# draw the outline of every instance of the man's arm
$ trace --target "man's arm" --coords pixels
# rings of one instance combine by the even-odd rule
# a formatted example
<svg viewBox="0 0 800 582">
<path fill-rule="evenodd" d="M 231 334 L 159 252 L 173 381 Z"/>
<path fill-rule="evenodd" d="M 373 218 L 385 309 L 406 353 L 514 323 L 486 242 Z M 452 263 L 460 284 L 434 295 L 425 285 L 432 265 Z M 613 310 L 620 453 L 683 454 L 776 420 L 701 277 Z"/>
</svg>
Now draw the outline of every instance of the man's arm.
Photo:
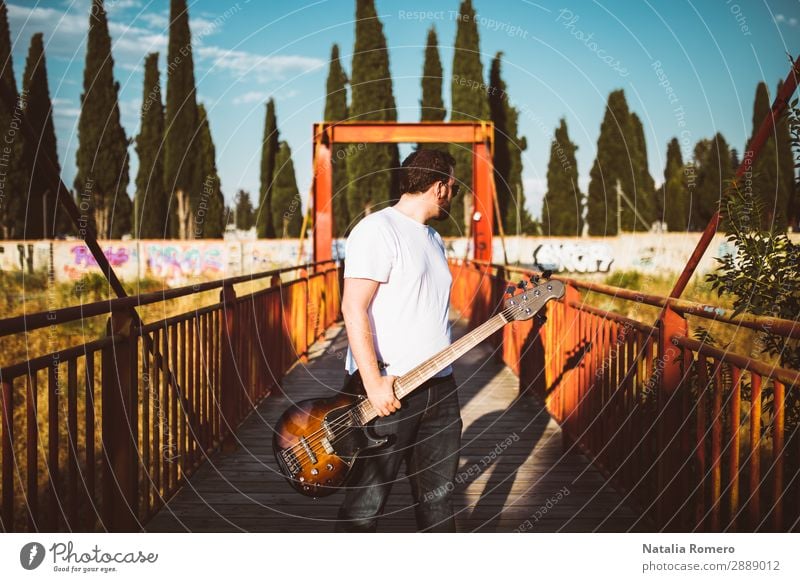
<svg viewBox="0 0 800 582">
<path fill-rule="evenodd" d="M 378 366 L 369 319 L 368 308 L 377 290 L 380 283 L 372 279 L 356 278 L 345 278 L 342 302 L 342 312 L 351 351 L 356 362 L 368 398 L 379 416 L 387 416 L 402 406 L 395 395 L 392 385 L 396 376 L 381 376 Z"/>
</svg>

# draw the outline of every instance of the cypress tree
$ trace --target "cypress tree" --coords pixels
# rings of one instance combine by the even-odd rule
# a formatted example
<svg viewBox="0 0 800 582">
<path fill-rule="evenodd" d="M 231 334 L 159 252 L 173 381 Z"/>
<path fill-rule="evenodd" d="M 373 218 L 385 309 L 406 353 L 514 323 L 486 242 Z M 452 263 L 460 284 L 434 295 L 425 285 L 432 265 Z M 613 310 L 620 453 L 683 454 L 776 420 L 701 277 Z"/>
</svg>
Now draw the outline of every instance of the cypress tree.
<svg viewBox="0 0 800 582">
<path fill-rule="evenodd" d="M 532 221 L 525 208 L 521 174 L 522 170 L 521 152 L 528 147 L 525 138 L 517 135 L 518 111 L 510 104 L 506 90 L 506 85 L 501 76 L 501 64 L 502 52 L 498 52 L 491 63 L 488 96 L 490 116 L 495 126 L 495 138 L 494 169 L 499 211 L 503 221 L 504 232 L 516 235 L 531 229 Z M 499 231 L 496 216 L 493 222 L 495 232 Z"/>
<path fill-rule="evenodd" d="M 610 207 L 613 201 L 614 208 L 616 208 L 616 193 L 611 184 L 606 184 L 600 164 L 599 151 L 591 167 L 587 196 L 587 213 L 586 220 L 588 227 L 588 235 L 593 236 L 617 235 L 615 212 Z"/>
<path fill-rule="evenodd" d="M 198 104 L 198 122 L 199 126 L 197 142 L 199 155 L 195 167 L 197 172 L 195 182 L 198 186 L 200 194 L 193 204 L 194 223 L 193 227 L 194 231 L 192 238 L 222 238 L 226 222 L 225 215 L 225 205 L 215 159 L 215 149 L 205 108 L 202 104 Z"/>
<path fill-rule="evenodd" d="M 794 156 L 792 151 L 791 134 L 787 115 L 785 111 L 776 124 L 776 149 L 778 160 L 778 174 L 780 195 L 778 199 L 787 201 L 781 211 L 786 218 L 783 228 L 789 225 L 793 227 L 797 225 L 797 216 L 794 211 L 795 189 L 795 181 Z M 783 80 L 778 83 L 777 89 L 778 93 L 781 91 Z"/>
<path fill-rule="evenodd" d="M 198 158 L 198 140 L 194 137 L 198 126 L 198 117 L 191 41 L 186 0 L 170 0 L 170 27 L 168 47 L 164 161 L 165 185 L 169 200 L 168 211 L 170 218 L 170 236 L 185 239 L 193 234 L 190 222 L 193 211 L 194 200 L 199 194 L 191 191 L 197 187 L 195 162 Z"/>
<path fill-rule="evenodd" d="M 452 121 L 465 120 L 474 121 L 489 119 L 489 107 L 486 93 L 478 88 L 483 86 L 483 71 L 480 57 L 479 38 L 475 13 L 471 0 L 463 0 L 460 6 L 454 50 L 453 71 L 451 86 L 451 94 L 452 108 L 450 117 Z M 456 182 L 462 185 L 461 191 L 472 190 L 472 149 L 462 144 L 452 144 L 451 152 L 456 161 Z M 464 205 L 460 202 L 468 200 L 471 196 L 464 196 L 462 200 L 455 200 L 451 208 L 451 220 L 443 221 L 439 229 L 440 233 L 448 235 L 463 235 L 465 231 Z"/>
<path fill-rule="evenodd" d="M 694 205 L 692 215 L 694 230 L 704 230 L 715 211 L 719 210 L 721 201 L 728 182 L 734 176 L 730 164 L 731 155 L 729 147 L 722 134 L 718 133 L 710 140 L 705 140 L 696 147 L 696 157 L 695 164 L 698 169 L 697 182 L 693 199 Z"/>
<path fill-rule="evenodd" d="M 764 204 L 764 208 L 762 228 L 766 230 L 773 226 L 780 231 L 785 230 L 787 224 L 786 217 L 788 206 L 789 193 L 784 187 L 779 176 L 779 160 L 774 133 L 768 137 L 752 167 L 752 178 L 753 192 Z M 771 108 L 767 85 L 761 81 L 757 87 L 754 102 L 752 140 L 764 119 L 770 112 Z M 750 146 L 748 141 L 748 151 Z"/>
<path fill-rule="evenodd" d="M 691 162 L 689 166 L 693 172 L 692 177 L 693 179 L 687 183 L 687 199 L 688 221 L 689 230 L 694 231 L 703 230 L 708 223 L 703 224 L 699 216 L 699 194 L 701 181 L 705 181 L 704 174 L 705 170 L 704 165 L 709 159 L 711 147 L 711 140 L 705 138 L 698 141 L 695 145 Z"/>
<path fill-rule="evenodd" d="M 649 172 L 648 165 L 646 143 L 643 126 L 639 117 L 632 111 L 631 116 L 631 137 L 630 141 L 633 145 L 631 152 L 631 160 L 633 167 L 634 188 L 635 198 L 629 195 L 628 196 L 635 205 L 637 211 L 646 224 L 645 226 L 639 219 L 634 217 L 632 230 L 637 231 L 648 230 L 657 216 L 661 216 L 662 209 L 658 208 L 654 181 Z"/>
<path fill-rule="evenodd" d="M 667 223 L 668 230 L 672 232 L 679 232 L 686 231 L 688 227 L 688 204 L 682 155 L 677 137 L 673 139 L 668 143 L 666 164 L 664 172 L 664 183 L 662 187 L 661 207 L 664 209 L 659 219 Z"/>
<path fill-rule="evenodd" d="M 164 238 L 168 232 L 167 211 L 167 199 L 164 187 L 163 160 L 164 111 L 161 93 L 158 66 L 158 53 L 151 53 L 145 58 L 143 96 L 141 112 L 141 128 L 136 140 L 136 149 L 139 165 L 136 181 L 135 210 L 136 238 Z"/>
<path fill-rule="evenodd" d="M 291 155 L 291 150 L 287 142 L 281 140 L 276 162 L 275 176 L 273 190 L 273 224 L 278 238 L 292 238 L 299 237 L 303 219 L 300 196 L 296 181 L 294 168 Z"/>
<path fill-rule="evenodd" d="M 52 182 L 53 176 L 43 168 L 42 157 L 47 156 L 55 166 L 56 171 L 60 174 L 60 165 L 58 160 L 56 139 L 52 116 L 52 106 L 49 90 L 42 33 L 37 33 L 32 37 L 23 78 L 23 92 L 26 98 L 24 114 L 31 127 L 36 142 L 23 141 L 23 167 L 30 168 L 30 180 L 27 201 L 27 209 L 22 210 L 23 225 L 17 236 L 30 239 L 57 236 L 70 231 L 70 220 L 60 206 Z"/>
<path fill-rule="evenodd" d="M 621 207 L 621 227 L 623 231 L 640 231 L 646 229 L 623 197 L 618 203 L 617 183 L 649 227 L 653 212 L 654 187 L 646 165 L 646 154 L 643 130 L 637 116 L 631 115 L 622 89 L 611 92 L 609 96 L 598 140 L 597 157 L 591 171 L 587 205 L 587 219 L 590 235 L 617 235 L 617 213 Z"/>
<path fill-rule="evenodd" d="M 503 220 L 504 231 L 508 229 L 507 213 L 511 194 L 510 186 L 508 182 L 511 162 L 510 155 L 510 137 L 508 133 L 507 114 L 508 114 L 506 86 L 501 76 L 501 64 L 502 52 L 498 52 L 492 62 L 490 68 L 488 98 L 490 117 L 495 127 L 495 148 L 493 160 L 495 185 L 499 209 L 499 213 Z M 497 224 L 498 217 L 494 215 L 493 226 L 493 232 L 499 232 Z"/>
<path fill-rule="evenodd" d="M 731 167 L 735 174 L 738 169 L 740 165 L 740 160 L 738 152 L 735 148 L 731 148 Z"/>
<path fill-rule="evenodd" d="M 345 235 L 350 223 L 349 213 L 347 201 L 347 186 L 348 182 L 347 165 L 347 152 L 343 144 L 334 144 L 331 154 L 333 177 L 333 198 L 332 202 L 334 218 L 332 227 L 334 237 L 341 237 Z M 330 122 L 342 121 L 348 119 L 348 111 L 346 85 L 348 81 L 346 74 L 341 65 L 338 45 L 334 44 L 332 48 L 329 72 L 326 84 L 326 99 L 324 115 L 324 120 Z"/>
<path fill-rule="evenodd" d="M 28 191 L 29 181 L 29 173 L 24 163 L 23 152 L 24 139 L 21 127 L 21 123 L 25 99 L 20 99 L 17 88 L 12 62 L 10 32 L 7 17 L 7 7 L 4 0 L 0 0 L 0 75 L 0 81 L 13 99 L 13 103 L 7 104 L 5 100 L 0 100 L 0 130 L 3 142 L 0 152 L 0 170 L 5 178 L 0 184 L 0 238 L 16 238 L 21 236 L 25 218 L 25 196 Z"/>
<path fill-rule="evenodd" d="M 92 214 L 99 238 L 117 238 L 130 230 L 132 204 L 126 192 L 129 180 L 128 141 L 121 123 L 118 102 L 119 85 L 113 78 L 113 62 L 107 18 L 103 0 L 93 0 L 89 16 L 89 26 L 84 80 L 78 131 L 79 144 L 76 156 L 77 168 L 75 187 L 79 196 L 91 206 Z"/>
<path fill-rule="evenodd" d="M 583 228 L 583 197 L 578 185 L 578 172 L 575 154 L 577 147 L 569 138 L 566 120 L 562 118 L 551 143 L 550 156 L 547 173 L 547 191 L 544 198 L 542 213 L 542 220 L 545 234 L 559 236 L 581 236 Z"/>
<path fill-rule="evenodd" d="M 377 16 L 373 0 L 356 0 L 356 13 L 355 46 L 351 70 L 351 82 L 352 100 L 349 118 L 360 121 L 397 121 L 395 100 L 393 96 L 388 53 L 382 25 Z M 367 144 L 347 157 L 348 187 L 348 209 L 351 221 L 355 221 L 362 215 L 383 206 L 389 201 L 398 198 L 395 169 L 400 165 L 397 144 Z"/>
<path fill-rule="evenodd" d="M 273 225 L 271 206 L 271 194 L 273 186 L 275 162 L 279 146 L 279 132 L 277 126 L 274 101 L 270 98 L 266 106 L 265 126 L 262 144 L 262 150 L 260 174 L 259 206 L 256 217 L 257 238 L 275 238 L 275 233 Z"/>
<path fill-rule="evenodd" d="M 423 73 L 421 81 L 422 97 L 420 104 L 421 108 L 421 122 L 429 121 L 438 122 L 444 121 L 446 114 L 442 96 L 443 76 L 443 70 L 438 49 L 438 39 L 436 34 L 435 27 L 431 26 L 428 32 L 424 57 Z M 433 149 L 448 149 L 447 144 L 435 143 L 421 143 L 416 146 L 420 148 L 427 147 Z"/>
<path fill-rule="evenodd" d="M 249 192 L 240 189 L 237 193 L 235 201 L 235 220 L 236 228 L 242 230 L 249 230 L 254 224 L 254 212 L 250 198 Z"/>
<path fill-rule="evenodd" d="M 509 155 L 510 160 L 509 169 L 509 175 L 507 181 L 510 193 L 509 202 L 505 216 L 508 225 L 505 232 L 512 234 L 535 234 L 535 223 L 526 208 L 522 176 L 522 153 L 527 147 L 526 137 L 518 135 L 518 110 L 507 103 L 507 112 L 506 116 L 507 124 Z"/>
</svg>

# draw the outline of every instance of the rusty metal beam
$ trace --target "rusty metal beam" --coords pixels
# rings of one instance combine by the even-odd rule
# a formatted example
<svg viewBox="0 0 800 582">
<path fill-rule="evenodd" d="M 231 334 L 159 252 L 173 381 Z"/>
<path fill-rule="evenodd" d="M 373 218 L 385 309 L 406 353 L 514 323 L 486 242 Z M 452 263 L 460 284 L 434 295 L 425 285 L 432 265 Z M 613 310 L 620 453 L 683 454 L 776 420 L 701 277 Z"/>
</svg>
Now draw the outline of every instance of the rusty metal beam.
<svg viewBox="0 0 800 582">
<path fill-rule="evenodd" d="M 473 253 L 474 258 L 491 262 L 493 245 L 493 218 L 494 200 L 491 181 L 493 166 L 488 144 L 483 142 L 473 144 L 473 184 L 474 198 L 472 219 Z"/>
<path fill-rule="evenodd" d="M 330 144 L 338 143 L 481 143 L 487 140 L 493 141 L 493 124 L 489 122 L 418 122 L 412 123 L 368 121 L 366 122 L 354 122 L 318 123 L 314 125 L 315 136 L 325 133 Z"/>
<path fill-rule="evenodd" d="M 314 124 L 313 194 L 314 202 L 314 261 L 328 260 L 331 256 L 332 230 L 332 177 L 331 152 L 334 143 L 461 143 L 472 144 L 473 158 L 473 173 L 474 209 L 470 224 L 475 259 L 491 261 L 492 254 L 493 179 L 494 123 L 484 121 L 442 122 L 417 122 L 409 123 L 395 122 L 365 121 L 361 122 L 323 122 Z"/>
<path fill-rule="evenodd" d="M 313 166 L 314 170 L 312 187 L 313 195 L 313 255 L 314 261 L 325 261 L 330 260 L 332 255 L 333 225 L 333 213 L 332 198 L 333 182 L 331 153 L 332 149 L 321 140 L 316 140 L 313 157 Z"/>
</svg>

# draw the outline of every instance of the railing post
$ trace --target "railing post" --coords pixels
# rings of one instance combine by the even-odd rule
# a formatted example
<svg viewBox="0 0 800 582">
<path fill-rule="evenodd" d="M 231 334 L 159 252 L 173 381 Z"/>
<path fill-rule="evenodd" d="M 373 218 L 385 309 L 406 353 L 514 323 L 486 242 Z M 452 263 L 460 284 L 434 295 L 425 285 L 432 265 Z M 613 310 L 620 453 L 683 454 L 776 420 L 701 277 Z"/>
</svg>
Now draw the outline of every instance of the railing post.
<svg viewBox="0 0 800 582">
<path fill-rule="evenodd" d="M 227 431 L 222 441 L 222 452 L 233 452 L 237 447 L 234 432 L 238 422 L 237 407 L 238 397 L 241 393 L 240 376 L 237 370 L 236 353 L 235 347 L 238 333 L 235 319 L 236 295 L 233 285 L 226 283 L 220 292 L 220 299 L 222 306 L 221 345 L 220 402 L 222 421 L 221 430 Z"/>
<path fill-rule="evenodd" d="M 553 394 L 559 403 L 558 420 L 562 425 L 562 445 L 565 452 L 574 447 L 573 435 L 580 431 L 581 427 L 574 428 L 577 412 L 576 407 L 581 405 L 577 392 L 578 384 L 575 380 L 579 378 L 580 372 L 577 368 L 568 373 L 565 369 L 571 355 L 577 354 L 578 343 L 581 339 L 578 320 L 579 310 L 573 307 L 570 303 L 581 303 L 581 292 L 571 283 L 566 283 L 563 301 L 563 308 L 565 331 L 560 357 L 556 361 L 562 369 L 552 370 L 550 376 L 546 381 L 553 381 L 562 374 L 561 381 L 557 389 L 560 394 Z M 545 361 L 552 361 L 552 357 L 548 358 L 545 353 Z M 551 350 L 556 346 L 548 345 Z M 553 310 L 558 308 L 553 304 Z M 545 368 L 542 373 L 547 373 Z"/>
<path fill-rule="evenodd" d="M 272 361 L 276 364 L 274 369 L 271 370 L 271 375 L 274 379 L 276 387 L 282 391 L 282 382 L 284 367 L 284 351 L 285 339 L 283 321 L 282 290 L 281 291 L 282 281 L 279 274 L 274 274 L 271 278 L 270 285 L 277 289 L 276 296 L 271 305 L 271 321 L 274 328 L 271 330 L 267 330 L 271 337 L 277 338 L 277 341 L 272 342 L 270 348 L 274 356 Z"/>
<path fill-rule="evenodd" d="M 342 258 L 339 263 L 339 267 L 337 269 L 337 275 L 339 288 L 338 289 L 338 306 L 335 321 L 343 321 L 341 310 L 341 300 L 343 296 L 344 288 L 344 278 L 345 260 L 346 259 Z"/>
<path fill-rule="evenodd" d="M 141 530 L 138 518 L 139 496 L 139 482 L 138 477 L 139 457 L 137 452 L 138 436 L 138 330 L 129 312 L 124 311 L 112 314 L 107 323 L 107 336 L 120 335 L 124 337 L 124 341 L 104 347 L 102 351 L 102 444 L 104 451 L 104 493 L 103 516 L 106 528 L 112 532 L 129 532 Z"/>
<path fill-rule="evenodd" d="M 2 436 L 2 452 L 0 456 L 0 467 L 2 475 L 2 511 L 0 515 L 5 533 L 15 531 L 14 518 L 14 473 L 11 469 L 14 464 L 14 457 L 13 446 L 14 442 L 13 421 L 13 381 L 3 378 L 0 382 L 1 389 L 0 398 L 2 425 L 0 429 Z"/>
<path fill-rule="evenodd" d="M 687 320 L 667 305 L 663 309 L 659 321 L 659 358 L 655 373 L 661 370 L 657 400 L 658 404 L 657 437 L 659 458 L 657 462 L 658 496 L 656 507 L 658 528 L 675 529 L 681 522 L 674 513 L 682 500 L 680 486 L 683 480 L 677 473 L 682 464 L 686 471 L 686 465 L 680 457 L 680 432 L 682 423 L 681 412 L 681 396 L 679 391 L 688 388 L 682 385 L 683 376 L 682 353 L 678 346 L 674 345 L 670 339 L 674 336 L 686 336 L 688 332 Z"/>
<path fill-rule="evenodd" d="M 493 315 L 502 311 L 504 306 L 506 283 L 507 282 L 506 271 L 503 267 L 498 267 L 497 272 L 492 282 L 491 305 L 491 309 L 490 314 Z M 504 362 L 504 348 L 503 344 L 504 334 L 507 333 L 505 325 L 493 335 L 492 342 L 492 346 L 494 350 L 494 362 L 501 364 Z"/>
<path fill-rule="evenodd" d="M 304 363 L 308 363 L 308 339 L 309 317 L 309 298 L 310 294 L 309 285 L 309 275 L 307 269 L 304 268 L 299 270 L 299 275 L 301 279 L 300 287 L 301 291 L 301 300 L 302 312 L 299 317 L 299 321 L 292 321 L 293 325 L 299 324 L 300 329 L 295 331 L 298 335 L 297 357 L 300 362 Z M 295 315 L 297 312 L 296 307 L 293 301 L 293 308 L 295 308 Z"/>
</svg>

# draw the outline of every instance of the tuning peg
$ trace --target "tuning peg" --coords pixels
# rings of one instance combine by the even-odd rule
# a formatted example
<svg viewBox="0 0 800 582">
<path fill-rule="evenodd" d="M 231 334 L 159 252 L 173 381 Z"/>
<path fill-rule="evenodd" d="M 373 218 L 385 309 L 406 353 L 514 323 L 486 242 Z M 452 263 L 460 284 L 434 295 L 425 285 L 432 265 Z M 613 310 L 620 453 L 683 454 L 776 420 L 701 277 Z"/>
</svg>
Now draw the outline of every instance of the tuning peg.
<svg viewBox="0 0 800 582">
<path fill-rule="evenodd" d="M 544 270 L 542 273 L 542 277 L 549 280 L 552 275 L 552 271 L 550 270 Z"/>
<path fill-rule="evenodd" d="M 515 287 L 513 286 L 508 286 L 505 291 L 506 294 L 513 295 L 515 291 Z"/>
<path fill-rule="evenodd" d="M 532 285 L 534 285 L 534 286 L 538 284 L 540 277 L 537 275 L 531 275 L 529 279 Z"/>
<path fill-rule="evenodd" d="M 526 291 L 527 283 L 524 279 L 522 280 L 520 280 L 517 286 L 518 287 L 524 291 L 525 289 Z"/>
</svg>

